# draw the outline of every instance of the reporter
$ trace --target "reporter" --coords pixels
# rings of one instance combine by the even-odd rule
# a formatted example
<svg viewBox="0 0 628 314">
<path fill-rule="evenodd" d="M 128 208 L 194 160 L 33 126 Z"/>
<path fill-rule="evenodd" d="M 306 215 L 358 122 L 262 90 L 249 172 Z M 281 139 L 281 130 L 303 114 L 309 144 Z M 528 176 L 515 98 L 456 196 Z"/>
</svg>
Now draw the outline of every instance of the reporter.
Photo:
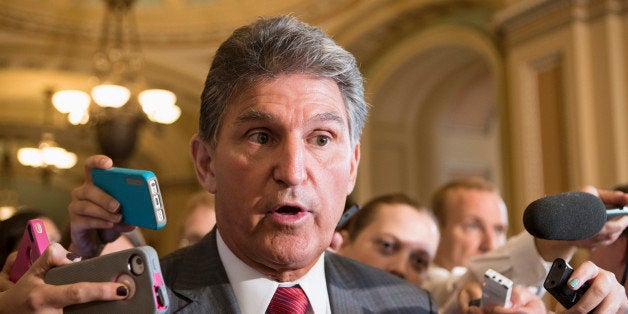
<svg viewBox="0 0 628 314">
<path fill-rule="evenodd" d="M 604 246 L 614 242 L 628 225 L 628 216 L 617 219 L 608 221 L 596 236 L 589 239 L 577 241 L 568 241 L 546 240 L 533 237 L 525 231 L 509 239 L 506 244 L 487 253 L 471 258 L 468 267 L 463 275 L 450 277 L 445 281 L 431 281 L 429 285 L 423 285 L 426 289 L 433 293 L 438 301 L 438 296 L 444 296 L 444 302 L 439 304 L 439 313 L 457 313 L 461 306 L 458 299 L 458 293 L 463 286 L 470 282 L 481 282 L 484 273 L 489 267 L 511 279 L 517 285 L 524 286 L 541 298 L 546 291 L 541 286 L 554 259 L 559 257 L 569 261 L 578 248 L 587 248 Z M 605 204 L 615 206 L 628 204 L 628 194 L 616 191 L 597 189 L 591 186 L 585 186 L 582 191 L 594 194 L 600 198 Z"/>
<path fill-rule="evenodd" d="M 11 254 L 0 273 L 0 313 L 62 313 L 63 307 L 75 304 L 97 301 L 125 299 L 128 294 L 128 287 L 119 283 L 110 282 L 102 283 L 79 283 L 58 286 L 46 284 L 43 279 L 47 271 L 54 267 L 68 264 L 80 260 L 80 257 L 67 251 L 58 243 L 52 243 L 43 254 L 15 284 L 9 280 L 9 272 L 15 260 L 16 253 Z"/>
</svg>

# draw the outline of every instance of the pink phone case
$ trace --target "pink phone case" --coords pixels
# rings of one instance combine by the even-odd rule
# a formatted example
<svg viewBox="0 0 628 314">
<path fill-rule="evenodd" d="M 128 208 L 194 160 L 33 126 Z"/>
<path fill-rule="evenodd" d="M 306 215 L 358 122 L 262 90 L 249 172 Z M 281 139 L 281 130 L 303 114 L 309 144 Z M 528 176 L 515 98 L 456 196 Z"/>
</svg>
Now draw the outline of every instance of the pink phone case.
<svg viewBox="0 0 628 314">
<path fill-rule="evenodd" d="M 9 279 L 13 282 L 17 282 L 21 277 L 30 267 L 43 253 L 43 251 L 48 247 L 49 242 L 43 221 L 40 219 L 33 219 L 28 221 L 24 232 L 20 242 L 16 259 L 11 269 Z"/>
</svg>

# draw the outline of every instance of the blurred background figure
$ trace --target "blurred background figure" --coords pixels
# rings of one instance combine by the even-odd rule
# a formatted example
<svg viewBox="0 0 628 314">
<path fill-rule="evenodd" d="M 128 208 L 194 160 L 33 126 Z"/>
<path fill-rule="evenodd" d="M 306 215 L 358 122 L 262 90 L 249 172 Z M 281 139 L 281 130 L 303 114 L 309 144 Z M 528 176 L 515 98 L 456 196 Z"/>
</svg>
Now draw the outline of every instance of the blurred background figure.
<svg viewBox="0 0 628 314">
<path fill-rule="evenodd" d="M 193 195 L 188 201 L 186 205 L 186 213 L 184 217 L 184 220 L 181 226 L 179 247 L 183 247 L 191 245 L 197 242 L 201 239 L 213 229 L 216 222 L 215 211 L 215 206 L 214 195 L 205 191 L 201 191 Z"/>
<path fill-rule="evenodd" d="M 7 256 L 12 252 L 17 250 L 19 242 L 24 232 L 28 220 L 40 218 L 44 223 L 48 238 L 51 243 L 61 241 L 61 235 L 59 229 L 52 219 L 48 217 L 40 210 L 29 208 L 27 208 L 19 211 L 11 217 L 3 221 L 0 221 L 0 264 L 4 265 Z"/>
<path fill-rule="evenodd" d="M 343 238 L 338 254 L 348 257 L 369 265 L 389 272 L 417 285 L 421 285 L 426 276 L 428 268 L 434 258 L 439 239 L 439 234 L 436 220 L 429 209 L 403 194 L 388 194 L 373 199 L 351 218 L 340 232 Z"/>
<path fill-rule="evenodd" d="M 500 195 L 498 190 L 494 185 L 480 177 L 471 177 L 463 179 L 451 181 L 440 188 L 434 193 L 432 200 L 432 209 L 438 220 L 441 233 L 441 239 L 435 259 L 434 264 L 444 270 L 455 273 L 455 267 L 467 267 L 470 258 L 492 250 L 505 244 L 508 225 L 508 215 L 506 206 Z"/>
</svg>

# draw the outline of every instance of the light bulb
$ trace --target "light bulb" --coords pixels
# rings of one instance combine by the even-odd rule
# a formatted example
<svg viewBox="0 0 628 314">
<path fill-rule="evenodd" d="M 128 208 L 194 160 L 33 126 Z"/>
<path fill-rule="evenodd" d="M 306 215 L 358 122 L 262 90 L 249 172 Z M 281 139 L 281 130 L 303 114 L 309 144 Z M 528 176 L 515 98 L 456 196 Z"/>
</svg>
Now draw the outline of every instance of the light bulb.
<svg viewBox="0 0 628 314">
<path fill-rule="evenodd" d="M 52 102 L 55 108 L 60 112 L 66 114 L 78 110 L 84 110 L 81 108 L 88 108 L 90 101 L 90 96 L 86 93 L 82 91 L 78 90 L 62 90 L 55 93 L 52 97 Z"/>
<path fill-rule="evenodd" d="M 181 109 L 175 105 L 176 101 L 176 95 L 168 90 L 158 89 L 151 89 L 143 91 L 139 94 L 138 99 L 143 110 L 151 121 L 164 124 L 170 124 L 176 121 L 181 116 Z"/>
<path fill-rule="evenodd" d="M 92 97 L 97 104 L 102 107 L 108 107 L 119 108 L 126 104 L 130 97 L 130 93 L 129 89 L 120 85 L 106 84 L 102 84 L 94 87 L 91 92 Z"/>
<path fill-rule="evenodd" d="M 17 151 L 18 161 L 22 164 L 26 166 L 37 167 L 41 167 L 43 164 L 42 157 L 39 149 L 31 147 L 27 147 L 21 148 Z"/>
</svg>

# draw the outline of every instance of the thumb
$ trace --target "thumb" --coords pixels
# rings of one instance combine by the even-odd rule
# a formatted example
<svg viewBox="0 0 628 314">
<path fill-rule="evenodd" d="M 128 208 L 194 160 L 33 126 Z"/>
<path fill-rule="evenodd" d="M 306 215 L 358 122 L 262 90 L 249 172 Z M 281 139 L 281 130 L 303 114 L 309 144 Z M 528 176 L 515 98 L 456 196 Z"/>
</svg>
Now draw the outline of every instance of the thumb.
<svg viewBox="0 0 628 314">
<path fill-rule="evenodd" d="M 38 277 L 43 278 L 48 271 L 49 270 L 54 267 L 69 264 L 73 262 L 80 261 L 80 256 L 79 256 L 64 249 L 60 244 L 56 243 L 51 243 L 46 249 L 40 258 L 37 259 L 29 269 L 27 272 Z"/>
</svg>

